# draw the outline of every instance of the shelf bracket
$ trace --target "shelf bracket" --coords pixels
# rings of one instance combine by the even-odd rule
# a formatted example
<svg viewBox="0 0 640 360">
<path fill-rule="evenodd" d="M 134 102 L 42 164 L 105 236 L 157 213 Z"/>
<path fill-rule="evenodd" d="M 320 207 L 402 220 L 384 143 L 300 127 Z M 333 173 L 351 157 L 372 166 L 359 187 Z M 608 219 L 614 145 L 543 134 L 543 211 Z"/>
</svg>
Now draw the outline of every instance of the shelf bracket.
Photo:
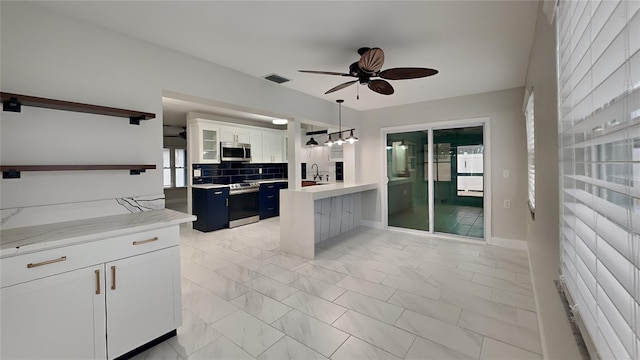
<svg viewBox="0 0 640 360">
<path fill-rule="evenodd" d="M 13 112 L 17 112 L 20 113 L 21 111 L 21 104 L 16 97 L 12 97 L 7 101 L 3 102 L 3 111 Z"/>
<path fill-rule="evenodd" d="M 144 172 L 146 172 L 146 169 L 131 169 L 130 171 L 130 175 L 139 175 Z"/>
<path fill-rule="evenodd" d="M 20 171 L 16 170 L 10 170 L 6 171 L 3 171 L 3 179 L 16 179 L 21 177 L 20 175 Z"/>
<path fill-rule="evenodd" d="M 145 120 L 145 117 L 143 116 L 134 116 L 129 118 L 130 120 L 130 125 L 140 125 L 140 121 L 143 120 Z"/>
</svg>

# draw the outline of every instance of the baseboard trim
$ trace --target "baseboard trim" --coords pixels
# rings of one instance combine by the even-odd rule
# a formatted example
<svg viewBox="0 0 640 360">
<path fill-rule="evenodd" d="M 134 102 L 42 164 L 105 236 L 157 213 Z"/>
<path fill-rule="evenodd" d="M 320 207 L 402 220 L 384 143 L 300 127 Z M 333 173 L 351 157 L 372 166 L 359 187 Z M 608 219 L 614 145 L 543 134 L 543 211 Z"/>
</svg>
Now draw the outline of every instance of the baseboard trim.
<svg viewBox="0 0 640 360">
<path fill-rule="evenodd" d="M 522 240 L 511 239 L 495 237 L 491 237 L 491 245 L 501 247 L 515 249 L 528 251 L 528 244 L 526 241 Z"/>
<path fill-rule="evenodd" d="M 382 222 L 376 221 L 371 221 L 361 220 L 360 223 L 361 227 L 362 226 L 379 229 L 384 229 Z"/>
</svg>

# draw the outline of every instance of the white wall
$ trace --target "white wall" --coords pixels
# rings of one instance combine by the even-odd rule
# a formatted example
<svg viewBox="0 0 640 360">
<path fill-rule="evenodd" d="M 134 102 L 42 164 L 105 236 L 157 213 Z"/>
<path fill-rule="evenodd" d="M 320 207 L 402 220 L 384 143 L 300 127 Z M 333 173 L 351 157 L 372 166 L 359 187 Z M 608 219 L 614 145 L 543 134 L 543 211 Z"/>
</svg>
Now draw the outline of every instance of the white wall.
<svg viewBox="0 0 640 360">
<path fill-rule="evenodd" d="M 533 284 L 538 303 L 538 311 L 545 358 L 554 359 L 562 359 L 581 358 L 554 282 L 559 276 L 559 214 L 557 105 L 555 24 L 550 24 L 542 11 L 542 1 L 539 7 L 534 40 L 530 57 L 526 83 L 527 89 L 534 88 L 536 192 L 536 211 L 534 221 L 527 211 L 525 218 Z"/>
<path fill-rule="evenodd" d="M 445 121 L 486 117 L 490 118 L 491 139 L 492 203 L 492 237 L 504 239 L 525 240 L 526 236 L 524 215 L 528 210 L 526 202 L 526 148 L 524 115 L 521 110 L 524 88 L 511 89 L 480 94 L 444 99 L 368 111 L 363 113 L 361 121 L 368 126 L 358 129 L 361 136 L 360 146 L 361 158 L 359 172 L 363 181 L 371 181 L 380 182 L 386 162 L 382 159 L 386 140 L 380 138 L 380 129 L 384 127 L 432 123 Z M 369 192 L 362 197 L 363 209 L 363 220 L 377 222 L 381 221 L 381 203 L 379 193 Z M 503 199 L 511 199 L 511 208 L 506 210 L 503 206 Z M 509 170 L 511 178 L 502 178 L 503 170 Z"/>
<path fill-rule="evenodd" d="M 163 90 L 209 99 L 297 119 L 308 119 L 329 123 L 337 123 L 337 108 L 334 103 L 309 96 L 273 83 L 95 26 L 53 13 L 32 3 L 2 1 L 1 5 L 1 67 L 2 91 L 155 113 L 157 118 L 132 127 L 123 119 L 32 108 L 25 108 L 22 114 L 2 114 L 1 126 L 2 142 L 0 150 L 2 164 L 90 164 L 143 163 L 156 164 L 157 169 L 136 177 L 113 172 L 59 173 L 24 173 L 21 180 L 2 180 L 1 209 L 56 203 L 67 203 L 148 194 L 162 194 L 162 98 Z M 343 108 L 343 121 L 357 125 L 360 115 L 356 111 Z"/>
</svg>

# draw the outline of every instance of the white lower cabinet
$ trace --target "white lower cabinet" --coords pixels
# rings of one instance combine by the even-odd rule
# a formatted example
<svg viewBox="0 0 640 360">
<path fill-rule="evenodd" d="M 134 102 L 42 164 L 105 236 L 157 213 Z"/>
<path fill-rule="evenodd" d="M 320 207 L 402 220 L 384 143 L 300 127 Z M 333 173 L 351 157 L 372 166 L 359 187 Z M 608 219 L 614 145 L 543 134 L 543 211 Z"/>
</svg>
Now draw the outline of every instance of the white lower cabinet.
<svg viewBox="0 0 640 360">
<path fill-rule="evenodd" d="M 0 290 L 1 305 L 1 330 L 0 359 L 114 359 L 176 329 L 181 325 L 181 304 L 179 230 L 176 226 L 108 239 L 22 255 L 2 259 L 3 286 Z"/>
<path fill-rule="evenodd" d="M 104 288 L 96 295 L 97 278 L 101 278 L 104 285 L 103 265 L 75 270 L 28 282 L 6 287 L 1 289 L 1 347 L 0 358 L 6 359 L 106 359 L 105 312 L 105 301 Z"/>
<path fill-rule="evenodd" d="M 106 264 L 107 287 L 106 291 L 107 333 L 108 358 L 115 358 L 156 338 L 175 329 L 181 322 L 181 317 L 179 251 L 178 246 L 167 249 L 161 250 L 112 262 Z"/>
</svg>

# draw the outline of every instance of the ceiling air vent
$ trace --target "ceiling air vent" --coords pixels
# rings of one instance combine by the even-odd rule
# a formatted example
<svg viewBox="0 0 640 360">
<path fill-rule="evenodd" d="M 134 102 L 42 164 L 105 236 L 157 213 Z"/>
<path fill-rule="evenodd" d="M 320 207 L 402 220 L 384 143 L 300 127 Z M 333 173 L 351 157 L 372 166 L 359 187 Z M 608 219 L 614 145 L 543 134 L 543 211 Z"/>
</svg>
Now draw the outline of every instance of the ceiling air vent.
<svg viewBox="0 0 640 360">
<path fill-rule="evenodd" d="M 264 79 L 280 84 L 290 81 L 290 79 L 285 78 L 276 74 L 272 74 L 265 76 Z"/>
</svg>

